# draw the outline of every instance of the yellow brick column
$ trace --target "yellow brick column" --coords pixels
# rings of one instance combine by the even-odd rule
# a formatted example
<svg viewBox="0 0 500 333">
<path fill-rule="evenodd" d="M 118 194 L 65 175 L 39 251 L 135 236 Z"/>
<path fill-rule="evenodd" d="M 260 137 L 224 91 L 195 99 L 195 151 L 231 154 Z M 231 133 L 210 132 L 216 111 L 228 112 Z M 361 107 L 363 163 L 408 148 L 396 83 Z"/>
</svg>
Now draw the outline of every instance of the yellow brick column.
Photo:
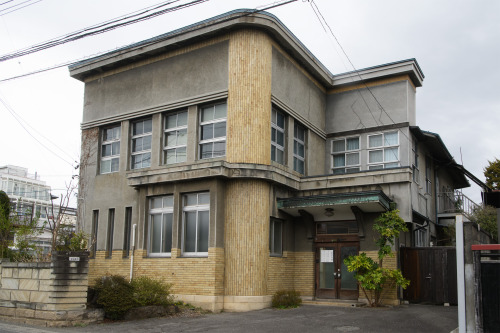
<svg viewBox="0 0 500 333">
<path fill-rule="evenodd" d="M 267 295 L 267 267 L 269 255 L 269 200 L 270 186 L 267 182 L 258 180 L 235 180 L 227 183 L 226 192 L 225 225 L 224 237 L 225 255 L 225 275 L 224 284 L 225 288 L 224 305 L 224 311 L 245 311 L 259 309 L 270 306 L 271 297 Z"/>
<path fill-rule="evenodd" d="M 231 34 L 229 45 L 229 72 L 227 128 L 227 142 L 226 161 L 233 163 L 247 163 L 270 164 L 271 116 L 271 86 L 272 64 L 272 47 L 271 40 L 265 33 L 252 30 L 241 30 Z"/>
</svg>

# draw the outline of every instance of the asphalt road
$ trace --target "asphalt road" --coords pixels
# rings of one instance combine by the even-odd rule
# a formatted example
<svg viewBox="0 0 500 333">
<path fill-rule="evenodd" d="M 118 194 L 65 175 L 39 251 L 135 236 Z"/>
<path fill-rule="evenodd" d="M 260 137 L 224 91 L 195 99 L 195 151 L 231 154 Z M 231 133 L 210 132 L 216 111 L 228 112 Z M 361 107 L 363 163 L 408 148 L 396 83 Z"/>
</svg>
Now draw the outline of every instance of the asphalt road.
<svg viewBox="0 0 500 333">
<path fill-rule="evenodd" d="M 267 309 L 242 313 L 230 313 L 210 314 L 192 318 L 158 318 L 144 320 L 91 325 L 84 327 L 52 328 L 36 328 L 28 326 L 0 322 L 0 332 L 11 333 L 19 333 L 90 332 L 94 333 L 103 332 L 109 333 L 113 332 L 126 333 L 146 332 L 150 333 L 163 332 L 270 332 L 274 333 L 315 332 L 367 332 L 402 333 L 406 332 L 417 333 L 452 332 L 457 326 L 457 307 L 449 307 L 426 305 L 416 305 L 412 304 L 389 308 L 356 308 L 325 306 L 305 305 L 297 309 L 283 310 Z"/>
</svg>

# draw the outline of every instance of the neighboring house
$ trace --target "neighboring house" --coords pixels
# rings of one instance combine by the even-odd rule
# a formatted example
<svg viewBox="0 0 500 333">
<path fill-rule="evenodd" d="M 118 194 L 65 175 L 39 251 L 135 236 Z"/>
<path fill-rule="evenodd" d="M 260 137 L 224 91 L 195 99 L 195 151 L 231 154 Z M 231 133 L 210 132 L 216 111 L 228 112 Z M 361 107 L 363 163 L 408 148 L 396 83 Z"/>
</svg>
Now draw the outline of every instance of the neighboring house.
<svg viewBox="0 0 500 333">
<path fill-rule="evenodd" d="M 12 207 L 11 214 L 17 214 L 21 219 L 39 217 L 38 226 L 43 229 L 40 234 L 34 241 L 38 247 L 43 248 L 43 253 L 47 254 L 50 250 L 51 242 L 51 233 L 47 225 L 49 219 L 52 220 L 52 215 L 57 216 L 59 209 L 58 205 L 54 204 L 54 212 L 52 213 L 51 187 L 36 174 L 29 174 L 27 168 L 10 165 L 0 167 L 0 189 L 6 193 L 11 201 Z M 64 215 L 62 219 L 65 225 L 76 226 L 76 208 L 66 207 Z"/>
<path fill-rule="evenodd" d="M 80 223 L 93 239 L 90 278 L 111 274 L 158 277 L 173 284 L 173 290 L 180 299 L 214 310 L 242 311 L 267 307 L 274 292 L 280 289 L 296 289 L 305 299 L 318 298 L 361 299 L 353 274 L 346 271 L 342 261 L 346 256 L 363 251 L 374 257 L 377 251 L 372 226 L 379 214 L 395 206 L 411 229 L 395 245 L 420 246 L 439 243 L 439 196 L 443 188 L 449 191 L 470 186 L 437 134 L 423 131 L 416 125 L 416 91 L 425 77 L 415 59 L 410 59 L 336 75 L 331 74 L 279 20 L 269 13 L 240 10 L 232 12 L 72 65 L 70 75 L 85 83 L 80 184 Z M 385 295 L 387 303 L 398 303 L 396 289 Z M 394 258 L 385 262 L 395 268 L 398 261 Z"/>
</svg>

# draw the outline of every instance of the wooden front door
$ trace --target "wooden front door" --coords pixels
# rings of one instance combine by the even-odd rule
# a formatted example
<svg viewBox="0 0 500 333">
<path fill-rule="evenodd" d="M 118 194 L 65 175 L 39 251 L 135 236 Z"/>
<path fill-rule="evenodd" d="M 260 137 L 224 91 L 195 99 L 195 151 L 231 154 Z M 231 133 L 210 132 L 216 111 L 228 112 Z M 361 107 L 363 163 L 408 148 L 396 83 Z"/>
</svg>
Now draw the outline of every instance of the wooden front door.
<svg viewBox="0 0 500 333">
<path fill-rule="evenodd" d="M 353 272 L 348 272 L 343 260 L 351 255 L 357 255 L 359 250 L 359 242 L 347 242 L 343 243 L 316 243 L 316 298 L 322 298 L 345 299 L 358 299 L 358 285 Z"/>
</svg>

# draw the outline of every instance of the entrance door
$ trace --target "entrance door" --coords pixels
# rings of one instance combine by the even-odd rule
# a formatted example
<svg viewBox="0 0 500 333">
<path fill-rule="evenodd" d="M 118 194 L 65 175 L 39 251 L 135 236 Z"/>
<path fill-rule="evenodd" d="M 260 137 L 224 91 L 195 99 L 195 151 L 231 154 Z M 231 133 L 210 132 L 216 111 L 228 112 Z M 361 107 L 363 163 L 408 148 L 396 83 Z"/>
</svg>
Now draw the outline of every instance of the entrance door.
<svg viewBox="0 0 500 333">
<path fill-rule="evenodd" d="M 316 259 L 316 297 L 321 298 L 348 299 L 358 299 L 358 287 L 356 279 L 354 277 L 354 272 L 348 272 L 343 260 L 349 256 L 358 254 L 359 243 L 335 243 L 317 244 Z"/>
</svg>

